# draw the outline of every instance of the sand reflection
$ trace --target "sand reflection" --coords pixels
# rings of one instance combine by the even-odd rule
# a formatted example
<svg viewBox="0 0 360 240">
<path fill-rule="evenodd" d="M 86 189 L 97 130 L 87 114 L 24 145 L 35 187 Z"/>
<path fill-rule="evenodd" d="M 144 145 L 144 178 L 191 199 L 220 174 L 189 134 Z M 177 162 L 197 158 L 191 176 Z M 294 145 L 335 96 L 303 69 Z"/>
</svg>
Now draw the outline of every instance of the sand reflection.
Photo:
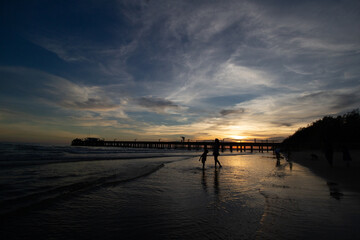
<svg viewBox="0 0 360 240">
<path fill-rule="evenodd" d="M 215 195 L 219 195 L 220 190 L 219 185 L 219 179 L 220 169 L 215 168 L 214 173 L 214 191 Z"/>
<path fill-rule="evenodd" d="M 205 192 L 209 191 L 208 190 L 207 188 L 209 187 L 207 185 L 206 172 L 204 168 L 202 171 L 202 176 L 201 181 L 202 187 Z"/>
</svg>

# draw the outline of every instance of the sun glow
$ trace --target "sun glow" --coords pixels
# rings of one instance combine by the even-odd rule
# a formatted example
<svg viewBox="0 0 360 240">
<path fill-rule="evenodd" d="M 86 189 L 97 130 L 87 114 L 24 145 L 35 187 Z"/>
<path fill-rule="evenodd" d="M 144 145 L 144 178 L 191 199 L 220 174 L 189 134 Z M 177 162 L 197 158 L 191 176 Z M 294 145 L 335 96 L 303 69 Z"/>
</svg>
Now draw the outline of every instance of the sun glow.
<svg viewBox="0 0 360 240">
<path fill-rule="evenodd" d="M 241 140 L 247 138 L 244 136 L 239 136 L 235 135 L 230 137 L 233 139 L 236 140 Z"/>
</svg>

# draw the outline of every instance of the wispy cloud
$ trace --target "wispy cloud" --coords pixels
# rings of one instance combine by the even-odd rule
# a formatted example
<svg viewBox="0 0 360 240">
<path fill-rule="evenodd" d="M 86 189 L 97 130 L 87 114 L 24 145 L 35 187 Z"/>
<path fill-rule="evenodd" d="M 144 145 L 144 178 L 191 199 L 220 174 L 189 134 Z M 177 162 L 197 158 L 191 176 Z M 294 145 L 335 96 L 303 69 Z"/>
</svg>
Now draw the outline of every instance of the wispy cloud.
<svg viewBox="0 0 360 240">
<path fill-rule="evenodd" d="M 74 62 L 91 61 L 85 55 L 86 51 L 87 52 L 94 49 L 89 49 L 84 45 L 78 44 L 83 40 L 79 39 L 71 39 L 61 38 L 63 39 L 55 38 L 51 38 L 43 36 L 41 37 L 35 36 L 32 40 L 35 44 L 39 45 L 49 51 L 55 53 L 58 57 L 67 62 Z"/>
<path fill-rule="evenodd" d="M 45 83 L 44 91 L 48 93 L 56 102 L 59 105 L 66 108 L 84 110 L 89 110 L 106 111 L 114 109 L 119 107 L 113 100 L 109 98 L 106 94 L 100 87 L 94 86 L 89 87 L 87 86 L 75 84 L 67 80 L 56 77 L 57 78 L 52 77 L 52 78 L 49 82 Z"/>
<path fill-rule="evenodd" d="M 142 98 L 135 99 L 135 103 L 139 105 L 139 106 L 149 110 L 152 111 L 159 113 L 163 113 L 179 110 L 182 108 L 180 106 L 169 100 L 157 97 L 140 97 Z"/>
<path fill-rule="evenodd" d="M 303 70 L 301 66 L 292 66 L 284 65 L 284 66 L 289 72 L 293 72 L 297 74 L 304 75 L 311 75 L 314 73 L 308 72 Z"/>
<path fill-rule="evenodd" d="M 360 44 L 350 43 L 342 43 L 340 42 L 336 43 L 332 43 L 328 41 L 322 39 L 310 38 L 294 37 L 296 38 L 291 39 L 291 43 L 295 44 L 299 48 L 304 50 L 313 51 L 312 53 L 313 55 L 315 50 L 319 54 L 323 53 L 321 54 L 330 55 L 339 54 L 346 55 L 360 52 Z"/>
<path fill-rule="evenodd" d="M 22 35 L 47 51 L 49 59 L 63 60 L 64 68 L 45 64 L 40 66 L 35 62 L 23 64 L 23 58 L 16 60 L 17 67 L 0 67 L 1 81 L 0 100 L 15 109 L 15 114 L 26 113 L 39 109 L 35 114 L 51 122 L 50 116 L 56 116 L 73 127 L 96 128 L 105 136 L 113 136 L 117 133 L 131 137 L 140 136 L 175 137 L 179 134 L 202 138 L 218 136 L 230 137 L 234 135 L 259 136 L 286 136 L 298 128 L 326 114 L 336 114 L 359 107 L 359 60 L 360 46 L 358 37 L 360 32 L 355 23 L 360 21 L 358 13 L 359 1 L 330 1 L 325 4 L 315 1 L 237 1 L 233 0 L 217 1 L 174 1 L 169 5 L 167 0 L 153 1 L 115 1 L 109 10 L 100 3 L 92 2 L 92 6 L 104 10 L 93 16 L 97 25 L 87 29 L 81 24 L 70 27 L 59 21 L 51 24 L 44 21 L 31 23 L 37 27 Z M 13 119 L 9 113 L 2 116 L 1 121 Z M 83 16 L 83 9 L 78 9 L 79 17 Z M 8 59 L 17 58 L 9 54 Z M 108 21 L 102 21 L 109 15 Z"/>
<path fill-rule="evenodd" d="M 107 89 L 99 86 L 89 86 L 82 84 L 76 84 L 70 81 L 60 77 L 40 71 L 26 68 L 12 67 L 1 67 L 0 71 L 7 81 L 11 81 L 11 84 L 7 82 L 7 88 L 12 89 L 12 93 L 16 93 L 18 90 L 23 91 L 21 101 L 25 103 L 30 102 L 39 106 L 48 108 L 48 111 L 61 111 L 66 116 L 79 114 L 79 111 L 86 113 L 87 112 L 96 112 L 104 118 L 128 118 L 123 109 L 126 104 L 127 104 L 126 97 L 110 97 L 116 94 L 104 90 Z M 28 111 L 26 108 L 24 111 Z M 45 111 L 43 114 L 47 114 Z"/>
</svg>

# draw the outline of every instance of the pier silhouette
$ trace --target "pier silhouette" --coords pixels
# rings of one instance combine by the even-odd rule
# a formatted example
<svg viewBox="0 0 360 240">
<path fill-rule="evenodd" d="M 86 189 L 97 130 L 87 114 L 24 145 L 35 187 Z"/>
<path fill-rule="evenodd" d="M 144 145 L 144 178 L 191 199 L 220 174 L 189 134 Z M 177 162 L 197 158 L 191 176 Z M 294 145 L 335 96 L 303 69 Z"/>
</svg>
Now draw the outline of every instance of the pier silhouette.
<svg viewBox="0 0 360 240">
<path fill-rule="evenodd" d="M 169 149 L 199 150 L 206 149 L 213 149 L 215 142 L 213 141 L 152 141 L 108 141 L 97 138 L 91 138 L 79 139 L 77 138 L 72 141 L 72 146 L 87 146 L 110 147 L 137 148 L 146 148 Z M 230 152 L 234 151 L 243 152 L 249 151 L 252 152 L 256 151 L 261 152 L 265 152 L 274 151 L 281 144 L 265 140 L 261 141 L 254 140 L 254 142 L 221 142 L 219 143 L 221 151 L 229 150 Z"/>
</svg>

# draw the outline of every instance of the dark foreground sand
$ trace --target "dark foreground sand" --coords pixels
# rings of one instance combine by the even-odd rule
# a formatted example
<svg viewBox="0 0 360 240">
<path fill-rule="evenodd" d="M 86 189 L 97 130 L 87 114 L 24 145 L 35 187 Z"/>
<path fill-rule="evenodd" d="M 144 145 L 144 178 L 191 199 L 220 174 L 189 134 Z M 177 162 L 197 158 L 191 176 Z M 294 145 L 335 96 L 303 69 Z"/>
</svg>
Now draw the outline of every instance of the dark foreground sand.
<svg viewBox="0 0 360 240">
<path fill-rule="evenodd" d="M 330 166 L 325 157 L 323 151 L 310 150 L 308 151 L 300 151 L 292 152 L 290 160 L 297 163 L 302 165 L 308 168 L 317 175 L 325 179 L 328 183 L 328 185 L 337 185 L 341 188 L 350 190 L 360 192 L 360 150 L 355 150 L 349 152 L 352 158 L 349 168 L 344 160 L 343 162 L 343 157 L 342 152 L 334 152 L 334 162 L 333 167 Z"/>
</svg>

